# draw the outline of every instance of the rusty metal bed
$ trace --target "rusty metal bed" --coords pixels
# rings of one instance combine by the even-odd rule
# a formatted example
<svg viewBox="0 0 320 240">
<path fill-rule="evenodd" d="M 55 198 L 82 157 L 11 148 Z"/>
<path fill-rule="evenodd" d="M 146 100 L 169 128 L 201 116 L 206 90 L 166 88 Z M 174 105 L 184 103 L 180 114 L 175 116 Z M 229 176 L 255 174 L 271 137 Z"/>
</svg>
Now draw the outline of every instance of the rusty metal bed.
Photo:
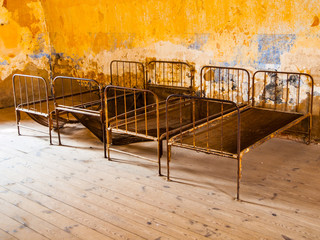
<svg viewBox="0 0 320 240">
<path fill-rule="evenodd" d="M 165 125 L 162 124 L 165 122 L 165 98 L 172 93 L 192 94 L 193 90 L 194 72 L 194 67 L 185 62 L 171 61 L 150 61 L 147 65 L 146 78 L 147 80 L 145 89 L 140 89 L 111 86 L 106 86 L 105 91 L 106 121 L 107 125 L 106 150 L 105 155 L 110 161 L 110 147 L 112 140 L 112 132 L 136 136 L 145 139 L 153 140 L 158 142 L 158 156 L 159 174 L 161 175 L 160 159 L 162 154 L 162 140 L 164 139 Z M 127 97 L 128 92 L 134 96 L 133 109 L 128 109 L 129 103 Z M 122 95 L 123 98 L 118 98 L 113 104 L 108 101 L 110 95 Z M 115 109 L 115 116 L 110 117 L 110 108 Z M 120 114 L 118 108 L 123 108 Z M 124 105 L 119 104 L 120 99 Z"/>
<path fill-rule="evenodd" d="M 32 119 L 36 122 L 44 126 L 48 127 L 49 132 L 50 144 L 52 144 L 52 134 L 51 136 L 52 129 L 57 129 L 63 127 L 64 124 L 69 123 L 73 123 L 77 122 L 68 115 L 60 117 L 59 118 L 60 121 L 58 125 L 51 120 L 55 116 L 54 101 L 53 97 L 51 94 L 51 86 L 44 78 L 37 76 L 28 75 L 20 74 L 14 74 L 12 78 L 13 92 L 15 110 L 18 133 L 20 136 L 20 128 L 27 128 L 33 130 L 43 132 L 38 129 L 28 127 L 21 124 L 21 112 L 25 113 Z"/>
<path fill-rule="evenodd" d="M 253 148 L 274 137 L 278 134 L 306 120 L 307 130 L 302 132 L 304 132 L 306 136 L 306 142 L 310 143 L 311 130 L 312 126 L 313 82 L 312 76 L 302 73 L 267 71 L 258 71 L 254 73 L 252 83 L 252 103 L 242 108 L 233 101 L 214 99 L 210 99 L 188 96 L 172 95 L 167 100 L 168 105 L 177 98 L 184 98 L 199 102 L 204 105 L 208 106 L 213 103 L 218 103 L 221 107 L 221 113 L 219 117 L 211 120 L 209 118 L 202 124 L 185 131 L 173 137 L 167 136 L 167 179 L 170 180 L 171 147 L 174 146 L 227 157 L 237 159 L 238 166 L 237 171 L 237 194 L 236 198 L 239 200 L 240 191 L 241 163 L 243 155 Z M 224 107 L 231 105 L 237 110 L 227 113 L 223 112 Z M 208 117 L 211 114 L 206 110 Z"/>
<path fill-rule="evenodd" d="M 91 79 L 57 76 L 53 82 L 54 95 L 57 99 L 55 108 L 56 106 L 57 116 L 62 112 L 66 112 L 70 113 L 87 128 L 98 138 L 103 142 L 105 141 L 104 113 L 103 86 L 96 81 Z M 131 61 L 114 60 L 110 64 L 110 84 L 137 87 L 145 87 L 145 82 L 144 67 L 142 63 Z M 114 97 L 109 95 L 109 101 L 114 101 Z M 58 130 L 59 144 L 61 144 L 60 132 Z M 68 95 L 68 102 L 63 96 Z M 115 114 L 109 111 L 109 115 L 113 116 Z M 73 94 L 77 96 L 77 98 L 72 98 Z M 65 94 L 66 88 L 69 94 Z M 127 99 L 131 99 L 129 95 Z M 124 81 L 128 79 L 130 81 Z"/>
<path fill-rule="evenodd" d="M 192 73 L 194 67 L 190 67 L 190 73 L 185 75 L 191 80 L 180 79 L 183 74 L 177 74 L 173 69 L 177 67 L 171 65 L 176 64 L 181 68 L 181 62 L 169 62 L 169 79 L 163 81 L 166 85 L 161 84 L 159 77 L 155 72 L 152 79 L 149 72 L 147 85 L 152 85 L 152 91 L 147 90 L 123 88 L 108 86 L 105 90 L 105 98 L 107 99 L 109 93 L 118 94 L 122 91 L 122 95 L 125 96 L 125 93 L 132 92 L 135 97 L 137 93 L 143 93 L 144 99 L 139 108 L 135 101 L 134 110 L 128 111 L 125 108 L 123 114 L 117 114 L 112 118 L 107 117 L 108 126 L 107 135 L 107 155 L 110 160 L 110 146 L 112 139 L 112 132 L 129 134 L 156 141 L 158 142 L 158 161 L 159 173 L 161 176 L 161 164 L 160 159 L 162 155 L 162 142 L 167 136 L 167 131 L 172 135 L 193 127 L 193 124 L 199 125 L 204 122 L 205 117 L 201 113 L 201 106 L 197 105 L 193 105 L 192 101 L 182 98 L 178 99 L 168 107 L 165 101 L 159 101 L 159 94 L 163 99 L 170 93 L 177 91 L 185 94 L 192 93 L 193 87 Z M 231 75 L 230 71 L 234 71 L 238 73 L 242 73 L 243 78 L 238 77 L 237 80 L 243 82 L 250 82 L 250 75 L 245 69 L 237 68 L 227 68 L 210 66 L 206 66 L 204 70 L 211 71 L 217 70 Z M 166 117 L 167 112 L 173 113 L 181 111 L 181 114 L 168 119 Z M 212 106 L 209 110 L 215 113 L 219 113 L 220 109 L 217 109 L 217 106 Z M 223 73 L 220 77 L 215 79 L 221 83 L 223 79 Z M 232 106 L 224 108 L 225 113 L 230 111 Z M 160 74 L 167 72 L 166 67 L 162 68 Z M 106 111 L 110 106 L 106 100 Z M 221 89 L 216 88 L 216 93 L 221 92 Z M 174 80 L 176 75 L 179 77 L 178 81 Z M 169 129 L 166 124 L 167 120 L 170 124 Z M 201 88 L 205 88 L 205 84 L 201 84 Z M 213 115 L 209 118 L 217 117 L 219 115 Z M 167 62 L 160 61 L 160 65 Z M 156 67 L 151 69 L 156 72 Z M 157 64 L 155 60 L 152 64 Z M 174 89 L 169 89 L 171 85 Z M 221 95 L 226 95 L 222 91 Z M 153 83 L 160 83 L 159 85 Z M 161 75 L 161 80 L 163 80 Z"/>
</svg>

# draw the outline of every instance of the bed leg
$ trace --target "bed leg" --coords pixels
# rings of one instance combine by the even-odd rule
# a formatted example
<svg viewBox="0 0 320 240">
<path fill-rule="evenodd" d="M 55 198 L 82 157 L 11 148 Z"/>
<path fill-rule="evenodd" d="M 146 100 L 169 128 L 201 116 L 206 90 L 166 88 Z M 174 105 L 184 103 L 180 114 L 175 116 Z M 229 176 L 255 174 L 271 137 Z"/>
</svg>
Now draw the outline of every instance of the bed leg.
<svg viewBox="0 0 320 240">
<path fill-rule="evenodd" d="M 106 129 L 105 124 L 103 116 L 101 119 L 102 125 L 101 124 L 102 130 L 102 134 L 104 149 L 104 158 L 106 158 Z"/>
<path fill-rule="evenodd" d="M 59 145 L 61 145 L 60 129 L 59 124 L 59 111 L 60 110 L 56 109 L 56 124 L 57 128 L 58 136 Z"/>
<path fill-rule="evenodd" d="M 50 145 L 52 145 L 52 132 L 51 134 L 52 128 L 52 116 L 50 113 L 48 120 L 49 129 L 49 133 Z"/>
<path fill-rule="evenodd" d="M 242 160 L 242 156 L 238 156 L 238 163 L 237 178 L 237 200 L 240 200 L 240 184 L 241 174 L 242 166 L 241 162 Z"/>
<path fill-rule="evenodd" d="M 159 176 L 162 176 L 161 169 L 161 156 L 163 155 L 163 151 L 162 146 L 163 148 L 162 140 L 158 140 L 158 164 Z"/>
<path fill-rule="evenodd" d="M 20 113 L 21 112 L 16 110 L 16 119 L 17 125 L 18 135 L 21 135 L 20 130 L 20 125 L 19 127 L 21 117 Z"/>
<path fill-rule="evenodd" d="M 107 158 L 107 145 L 106 147 L 107 143 L 106 136 L 102 137 L 105 139 L 103 139 L 104 149 L 104 158 Z M 103 134 L 106 135 L 106 133 Z"/>
<path fill-rule="evenodd" d="M 167 144 L 167 181 L 170 181 L 170 169 L 171 153 L 171 145 Z"/>
<path fill-rule="evenodd" d="M 109 127 L 107 130 L 107 142 L 106 147 L 107 153 L 107 157 L 109 161 L 111 160 L 110 153 L 110 144 L 112 137 L 112 131 Z"/>
<path fill-rule="evenodd" d="M 309 116 L 308 127 L 308 138 L 306 143 L 308 146 L 311 142 L 311 138 L 312 124 L 312 116 Z"/>
<path fill-rule="evenodd" d="M 160 154 L 160 159 L 163 155 L 163 140 L 160 140 L 159 146 Z"/>
</svg>

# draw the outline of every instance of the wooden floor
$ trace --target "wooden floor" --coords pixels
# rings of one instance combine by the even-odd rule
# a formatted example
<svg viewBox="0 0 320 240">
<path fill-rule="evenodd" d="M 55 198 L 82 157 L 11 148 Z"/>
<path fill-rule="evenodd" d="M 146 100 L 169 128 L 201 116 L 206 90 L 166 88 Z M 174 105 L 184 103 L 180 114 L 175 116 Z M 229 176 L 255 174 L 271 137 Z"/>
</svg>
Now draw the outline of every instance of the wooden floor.
<svg viewBox="0 0 320 240">
<path fill-rule="evenodd" d="M 18 137 L 13 109 L 1 109 L 0 117 L 0 239 L 85 239 L 226 239 L 320 239 L 320 146 L 300 143 L 282 139 L 274 139 L 253 150 L 244 156 L 243 169 L 243 177 L 241 181 L 241 201 L 234 200 L 236 192 L 236 164 L 235 160 L 174 148 L 172 154 L 172 182 L 167 182 L 164 177 L 157 176 L 156 151 L 156 143 L 150 142 L 132 144 L 115 148 L 134 154 L 141 154 L 143 159 L 118 152 L 112 151 L 113 162 L 103 158 L 103 145 L 85 129 L 78 125 L 70 125 L 63 131 L 62 140 L 63 146 L 58 146 L 54 131 L 54 145 L 49 145 L 48 137 L 44 134 L 22 129 L 22 135 Z M 47 130 L 29 120 L 24 120 L 24 124 Z M 165 173 L 165 157 L 163 157 L 163 172 Z"/>
</svg>

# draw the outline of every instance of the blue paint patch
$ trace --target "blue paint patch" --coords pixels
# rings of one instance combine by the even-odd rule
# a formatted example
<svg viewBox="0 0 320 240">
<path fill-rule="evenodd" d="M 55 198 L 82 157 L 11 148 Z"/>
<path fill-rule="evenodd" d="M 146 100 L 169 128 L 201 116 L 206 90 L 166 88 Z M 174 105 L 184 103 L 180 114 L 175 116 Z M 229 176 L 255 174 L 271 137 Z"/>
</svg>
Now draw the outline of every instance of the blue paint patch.
<svg viewBox="0 0 320 240">
<path fill-rule="evenodd" d="M 222 62 L 220 66 L 225 67 L 233 67 L 237 65 L 237 61 L 235 60 L 231 61 L 233 62 Z"/>
<path fill-rule="evenodd" d="M 50 59 L 50 54 L 44 53 L 41 53 L 37 54 L 32 54 L 28 55 L 30 58 L 35 59 L 39 59 L 43 57 L 48 57 L 46 58 Z"/>
<path fill-rule="evenodd" d="M 188 46 L 188 49 L 192 49 L 201 50 L 202 46 L 207 43 L 210 34 L 195 34 L 194 38 L 194 42 Z"/>
<path fill-rule="evenodd" d="M 9 62 L 8 64 L 7 60 L 2 61 L 4 62 L 0 62 L 0 65 L 9 65 Z"/>
<path fill-rule="evenodd" d="M 294 43 L 296 39 L 296 34 L 262 34 L 257 36 L 258 46 L 258 60 L 254 63 L 261 69 L 279 69 L 281 62 L 280 58 L 283 53 L 289 52 Z"/>
</svg>

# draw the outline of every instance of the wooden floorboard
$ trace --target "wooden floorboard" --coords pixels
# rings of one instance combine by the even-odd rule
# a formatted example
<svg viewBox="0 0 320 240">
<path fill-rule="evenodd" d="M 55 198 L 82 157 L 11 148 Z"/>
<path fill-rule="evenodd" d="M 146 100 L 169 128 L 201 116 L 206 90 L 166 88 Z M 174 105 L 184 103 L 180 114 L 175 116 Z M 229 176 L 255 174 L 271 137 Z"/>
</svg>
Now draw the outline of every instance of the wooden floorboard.
<svg viewBox="0 0 320 240">
<path fill-rule="evenodd" d="M 234 200 L 235 190 L 236 162 L 233 160 L 176 148 L 172 152 L 171 174 L 173 181 L 167 182 L 165 178 L 157 176 L 156 146 L 154 142 L 138 143 L 127 146 L 116 146 L 112 148 L 144 156 L 140 158 L 112 151 L 112 162 L 103 158 L 103 146 L 96 138 L 80 125 L 69 125 L 62 132 L 62 146 L 57 145 L 56 133 L 54 133 L 54 145 L 49 145 L 48 136 L 21 128 L 22 136 L 17 136 L 13 109 L 1 109 L 0 114 L 5 117 L 0 120 L 0 239 L 236 239 L 320 239 L 320 196 L 319 175 L 320 147 L 281 139 L 274 139 L 253 150 L 244 157 L 241 187 L 241 201 Z M 24 124 L 47 130 L 27 119 L 23 119 Z M 165 173 L 165 157 L 163 157 L 163 173 Z"/>
<path fill-rule="evenodd" d="M 60 214 L 53 210 L 46 207 L 36 199 L 32 201 L 25 197 L 23 197 L 30 193 L 24 193 L 24 196 L 21 196 L 21 190 L 17 193 L 10 191 L 10 187 L 6 188 L 0 187 L 0 199 L 8 202 L 44 220 L 45 221 L 50 223 L 67 232 L 69 232 L 78 237 L 82 239 L 108 239 L 104 235 L 97 232 L 88 227 L 83 226 L 78 222 L 72 220 Z"/>
<path fill-rule="evenodd" d="M 13 240 L 17 239 L 17 238 L 1 229 L 0 230 L 0 239 L 5 240 Z"/>
</svg>

